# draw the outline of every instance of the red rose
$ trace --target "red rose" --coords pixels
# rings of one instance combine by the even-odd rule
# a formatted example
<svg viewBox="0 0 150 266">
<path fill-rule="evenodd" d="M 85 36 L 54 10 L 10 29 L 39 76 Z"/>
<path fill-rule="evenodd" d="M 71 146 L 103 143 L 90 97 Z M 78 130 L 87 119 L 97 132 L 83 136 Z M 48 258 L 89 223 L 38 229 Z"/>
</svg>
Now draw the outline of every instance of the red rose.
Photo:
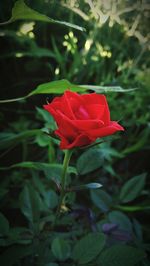
<svg viewBox="0 0 150 266">
<path fill-rule="evenodd" d="M 60 147 L 62 149 L 70 149 L 79 146 L 79 147 L 91 144 L 93 142 L 98 138 L 99 138 L 113 134 L 117 131 L 124 130 L 124 128 L 114 121 L 110 121 L 110 114 L 109 109 L 105 95 L 101 95 L 94 93 L 81 95 L 67 90 L 62 97 L 57 97 L 49 104 L 43 106 L 54 118 L 57 124 L 58 128 L 54 133 L 59 136 L 61 140 Z"/>
</svg>

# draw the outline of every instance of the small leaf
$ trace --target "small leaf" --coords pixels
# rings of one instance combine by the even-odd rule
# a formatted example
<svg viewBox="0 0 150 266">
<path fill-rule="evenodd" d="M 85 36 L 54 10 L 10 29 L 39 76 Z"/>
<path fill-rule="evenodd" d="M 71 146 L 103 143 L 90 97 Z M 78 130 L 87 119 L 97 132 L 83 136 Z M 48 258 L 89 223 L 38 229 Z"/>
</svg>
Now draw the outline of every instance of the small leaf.
<svg viewBox="0 0 150 266">
<path fill-rule="evenodd" d="M 21 162 L 10 166 L 6 169 L 17 168 L 26 168 L 38 170 L 43 170 L 43 171 L 47 170 L 49 171 L 55 169 L 59 169 L 61 171 L 63 167 L 61 164 L 52 164 L 39 162 L 25 161 L 23 162 Z M 68 169 L 68 173 L 72 173 L 77 174 L 76 168 L 71 166 L 69 166 Z M 1 167 L 0 169 L 1 171 Z"/>
<path fill-rule="evenodd" d="M 137 88 L 125 89 L 121 88 L 123 87 L 117 86 L 108 86 L 110 87 L 106 86 L 108 87 L 104 86 L 100 86 L 86 85 L 80 85 L 81 87 L 89 89 L 95 91 L 96 93 L 100 93 L 115 92 L 128 92 L 137 90 Z"/>
<path fill-rule="evenodd" d="M 38 107 L 36 107 L 36 109 L 40 117 L 46 122 L 52 124 L 54 124 L 54 120 L 52 116 L 51 117 L 50 113 L 43 109 Z"/>
<path fill-rule="evenodd" d="M 130 246 L 122 245 L 115 245 L 111 247 L 102 252 L 99 257 L 97 262 L 102 266 L 132 266 L 137 265 L 137 263 L 141 261 L 145 257 L 145 253 L 141 250 Z"/>
<path fill-rule="evenodd" d="M 133 206 L 125 205 L 127 206 L 123 205 L 117 205 L 116 207 L 120 210 L 128 212 L 135 212 L 147 210 L 150 210 L 150 208 L 149 204 L 144 204 L 146 205 L 131 205 Z"/>
<path fill-rule="evenodd" d="M 123 213 L 119 211 L 113 211 L 109 213 L 108 216 L 109 221 L 111 222 L 119 225 L 119 229 L 123 229 L 128 231 L 132 231 L 132 225 L 129 218 Z"/>
<path fill-rule="evenodd" d="M 146 174 L 144 172 L 143 174 L 136 176 L 126 182 L 122 188 L 120 194 L 120 198 L 121 202 L 125 203 L 128 202 L 132 201 L 133 200 L 139 196 L 141 192 L 145 185 Z"/>
<path fill-rule="evenodd" d="M 109 146 L 111 145 L 106 142 L 105 142 L 103 143 L 102 143 L 100 148 L 102 155 L 102 157 L 106 158 L 105 159 L 110 161 L 113 157 L 120 158 L 122 158 L 122 154 L 119 152 L 118 152 L 114 149 Z"/>
<path fill-rule="evenodd" d="M 22 212 L 25 216 L 32 224 L 39 221 L 40 215 L 40 210 L 41 202 L 40 198 L 38 194 L 33 188 L 32 186 L 26 185 L 25 185 L 23 190 L 20 195 L 20 207 Z"/>
<path fill-rule="evenodd" d="M 58 203 L 58 197 L 56 193 L 52 190 L 48 190 L 50 191 L 45 191 L 44 196 L 44 200 L 48 208 L 52 209 L 56 207 Z"/>
<path fill-rule="evenodd" d="M 0 133 L 0 137 L 1 141 L 0 145 L 0 149 L 3 149 L 10 148 L 10 146 L 12 146 L 16 145 L 22 141 L 28 138 L 31 138 L 41 133 L 41 130 L 39 129 L 32 129 L 30 130 L 26 130 L 23 132 L 17 134 L 13 133 L 6 132 L 4 133 Z"/>
<path fill-rule="evenodd" d="M 24 227 L 13 227 L 15 228 L 11 228 L 11 230 L 9 232 L 9 239 L 10 243 L 8 244 L 30 244 L 33 240 L 33 236 L 32 231 L 31 231 L 28 229 Z"/>
<path fill-rule="evenodd" d="M 109 194 L 102 190 L 94 190 L 92 191 L 91 192 L 91 196 L 92 200 L 96 206 L 104 212 L 105 212 L 109 211 L 110 207 L 112 204 L 112 200 Z"/>
<path fill-rule="evenodd" d="M 52 180 L 60 181 L 60 178 L 63 166 L 61 165 L 63 164 L 52 164 L 39 162 L 25 161 L 13 165 L 9 167 L 4 168 L 0 168 L 0 170 L 6 170 L 16 168 L 24 168 L 36 170 L 40 170 L 44 172 L 45 175 L 48 180 Z M 69 166 L 67 169 L 67 174 L 73 174 L 77 175 L 77 172 L 75 167 Z"/>
<path fill-rule="evenodd" d="M 106 241 L 105 236 L 104 234 L 100 233 L 90 233 L 78 241 L 74 248 L 73 253 L 73 259 L 79 263 L 82 264 L 87 263 L 95 259 L 100 252 L 101 252 L 104 247 Z"/>
<path fill-rule="evenodd" d="M 40 147 L 44 147 L 49 146 L 50 140 L 49 136 L 45 134 L 40 134 L 38 135 L 37 135 L 35 139 L 35 143 L 37 143 Z"/>
<path fill-rule="evenodd" d="M 51 18 L 32 9 L 25 4 L 23 0 L 19 0 L 17 1 L 16 1 L 12 10 L 12 14 L 11 18 L 7 21 L 2 23 L 0 23 L 0 25 L 4 25 L 15 21 L 18 20 L 32 20 L 45 22 L 52 23 L 60 24 L 65 26 L 74 28 L 81 31 L 85 31 L 85 29 L 84 28 L 74 24 L 68 22 L 55 20 Z"/>
<path fill-rule="evenodd" d="M 9 222 L 8 221 L 2 213 L 0 213 L 0 235 L 7 235 L 9 232 Z"/>
<path fill-rule="evenodd" d="M 92 149 L 90 149 L 86 151 L 78 158 L 77 163 L 77 169 L 79 173 L 79 174 L 83 175 L 93 171 L 101 167 L 103 163 L 103 159 L 102 154 L 100 149 L 96 148 Z"/>
<path fill-rule="evenodd" d="M 69 243 L 65 240 L 61 238 L 58 237 L 53 240 L 51 248 L 52 248 L 52 251 L 54 255 L 58 260 L 63 261 L 64 261 L 69 258 L 70 254 L 71 250 L 70 252 L 70 247 Z"/>
<path fill-rule="evenodd" d="M 82 185 L 73 187 L 70 188 L 71 191 L 77 191 L 87 189 L 97 189 L 103 186 L 99 183 L 89 183 L 87 184 Z"/>
<path fill-rule="evenodd" d="M 135 233 L 135 235 L 142 243 L 143 237 L 142 226 L 141 225 L 134 217 L 133 220 L 133 229 Z"/>
</svg>

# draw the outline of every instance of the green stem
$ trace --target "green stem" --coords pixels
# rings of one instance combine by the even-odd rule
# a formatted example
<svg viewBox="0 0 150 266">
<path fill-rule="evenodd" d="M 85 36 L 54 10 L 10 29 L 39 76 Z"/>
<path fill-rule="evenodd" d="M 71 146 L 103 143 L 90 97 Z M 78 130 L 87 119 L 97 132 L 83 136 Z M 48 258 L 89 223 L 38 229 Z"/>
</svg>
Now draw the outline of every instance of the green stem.
<svg viewBox="0 0 150 266">
<path fill-rule="evenodd" d="M 62 204 L 64 203 L 64 200 L 66 192 L 66 176 L 67 170 L 69 163 L 72 153 L 72 150 L 65 150 L 65 154 L 63 164 L 62 174 L 61 177 L 61 189 L 60 198 L 58 206 L 56 213 L 55 219 L 53 224 L 52 227 L 52 228 L 56 225 L 58 217 L 59 217 Z"/>
<path fill-rule="evenodd" d="M 49 141 L 48 152 L 48 159 L 49 163 L 54 163 L 55 161 L 55 151 L 52 140 L 51 141 L 51 137 Z"/>
<path fill-rule="evenodd" d="M 3 103 L 9 103 L 19 101 L 24 100 L 30 96 L 28 95 L 25 96 L 17 98 L 9 99 L 4 100 L 0 100 L 0 104 Z"/>
<path fill-rule="evenodd" d="M 2 22 L 1 21 L 0 26 L 7 25 L 11 23 L 13 21 L 11 20 L 7 20 L 9 21 Z"/>
</svg>

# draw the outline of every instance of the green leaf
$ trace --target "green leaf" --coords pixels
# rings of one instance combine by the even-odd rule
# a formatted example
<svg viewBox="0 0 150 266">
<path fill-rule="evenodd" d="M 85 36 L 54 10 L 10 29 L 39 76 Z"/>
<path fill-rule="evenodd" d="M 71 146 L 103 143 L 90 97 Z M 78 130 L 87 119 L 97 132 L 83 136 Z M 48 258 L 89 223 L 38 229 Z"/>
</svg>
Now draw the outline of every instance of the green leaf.
<svg viewBox="0 0 150 266">
<path fill-rule="evenodd" d="M 38 194 L 33 188 L 32 186 L 26 185 L 25 185 L 23 190 L 22 191 L 20 195 L 20 207 L 22 212 L 25 216 L 31 223 L 32 224 L 39 221 L 40 216 L 40 212 L 41 200 Z"/>
<path fill-rule="evenodd" d="M 97 265 L 106 266 L 132 266 L 137 265 L 137 263 L 141 261 L 145 256 L 145 253 L 141 250 L 130 246 L 122 245 L 115 245 L 111 247 L 102 252 L 97 261 L 99 264 Z"/>
<path fill-rule="evenodd" d="M 21 58 L 24 57 L 38 57 L 36 58 L 46 57 L 55 58 L 55 57 L 54 53 L 50 50 L 46 48 L 39 47 L 35 41 L 27 36 L 28 35 L 18 35 L 17 32 L 16 32 L 12 30 L 0 30 L 0 35 L 2 35 L 6 38 L 7 37 L 12 39 L 10 40 L 15 42 L 18 43 L 18 48 L 13 47 L 15 48 L 11 51 L 8 51 L 8 50 L 0 55 L 0 58 L 6 58 L 20 56 Z M 19 48 L 19 43 L 21 47 L 23 43 L 26 43 L 26 48 L 22 50 L 22 49 Z M 31 23 L 26 23 L 26 25 L 30 24 Z"/>
<path fill-rule="evenodd" d="M 54 81 L 46 83 L 45 83 L 38 85 L 38 87 L 29 94 L 29 96 L 39 94 L 60 94 L 64 93 L 65 90 L 70 90 L 76 92 L 83 92 L 87 90 L 79 86 L 71 83 L 67 80 L 65 79 L 61 79 L 63 80 Z"/>
<path fill-rule="evenodd" d="M 43 109 L 38 107 L 36 107 L 36 109 L 40 117 L 46 122 L 50 124 L 54 124 L 54 120 L 52 116 L 51 117 L 50 113 Z"/>
<path fill-rule="evenodd" d="M 121 152 L 126 156 L 130 153 L 133 153 L 138 151 L 142 149 L 143 149 L 144 146 L 148 144 L 147 143 L 149 140 L 150 136 L 150 132 L 148 128 L 146 127 L 145 129 L 141 131 L 142 132 L 138 135 L 138 139 L 135 140 L 132 145 L 130 143 L 130 146 L 126 148 Z"/>
<path fill-rule="evenodd" d="M 51 189 L 46 190 L 46 188 L 43 182 L 42 181 L 42 177 L 40 180 L 40 178 L 35 171 L 34 173 L 33 171 L 32 175 L 32 179 L 34 186 L 42 197 L 43 198 L 43 202 L 44 202 L 46 206 L 46 211 L 48 207 L 49 208 L 52 209 L 56 207 L 58 203 L 58 195 Z"/>
<path fill-rule="evenodd" d="M 34 137 L 35 136 L 39 134 L 40 132 L 41 134 L 41 130 L 37 129 L 34 129 L 30 130 L 26 130 L 23 132 L 17 134 L 13 133 L 6 132 L 0 133 L 0 137 L 1 141 L 0 145 L 0 149 L 10 148 L 10 146 L 12 146 L 16 145 L 22 141 L 28 138 Z"/>
<path fill-rule="evenodd" d="M 2 100 L 0 100 L 0 103 L 5 103 L 19 101 L 27 98 L 34 95 L 41 94 L 60 94 L 64 93 L 65 90 L 70 90 L 76 92 L 83 92 L 87 90 L 86 88 L 82 88 L 81 86 L 70 83 L 68 80 L 64 79 L 60 80 L 44 83 L 37 86 L 37 88 L 32 91 L 27 95 L 26 96 L 14 99 Z"/>
<path fill-rule="evenodd" d="M 33 240 L 33 236 L 32 231 L 29 230 L 29 229 L 22 227 L 13 227 L 15 228 L 11 228 L 9 232 L 9 239 L 8 243 L 9 245 L 16 244 L 30 244 Z"/>
<path fill-rule="evenodd" d="M 76 92 L 85 92 L 89 89 L 92 89 L 93 86 L 87 85 L 81 86 L 83 85 L 77 85 L 73 84 L 67 80 L 65 79 L 61 79 L 63 80 L 60 80 L 44 83 L 37 86 L 37 88 L 32 91 L 27 95 L 26 96 L 12 99 L 0 100 L 0 103 L 7 103 L 11 102 L 20 101 L 30 97 L 34 95 L 41 94 L 60 94 L 64 93 L 65 90 L 70 90 Z M 110 87 L 109 90 L 109 91 L 113 91 Z M 98 92 L 101 93 L 104 91 L 102 90 Z M 106 93 L 106 89 L 104 89 L 105 91 Z M 101 88 L 103 88 L 102 86 Z M 127 91 L 126 89 L 125 91 Z M 97 92 L 96 90 L 95 92 Z"/>
<path fill-rule="evenodd" d="M 89 183 L 87 184 L 81 185 L 73 187 L 71 187 L 72 192 L 73 191 L 77 191 L 87 189 L 97 189 L 103 186 L 99 183 Z"/>
<path fill-rule="evenodd" d="M 105 144 L 105 142 L 101 144 L 100 148 L 101 154 L 102 152 L 102 157 L 107 160 L 110 161 L 111 161 L 111 159 L 115 157 L 117 158 L 121 158 L 123 157 L 121 153 L 110 147 L 110 144 L 106 142 Z"/>
<path fill-rule="evenodd" d="M 36 170 L 40 170 L 43 171 L 48 180 L 54 179 L 59 182 L 63 166 L 61 165 L 63 164 L 53 164 L 37 162 L 25 161 L 27 162 L 21 162 L 8 167 L 1 167 L 0 170 L 6 170 L 16 168 L 24 168 Z M 75 167 L 69 166 L 67 169 L 68 176 L 69 174 L 73 174 L 77 175 L 77 172 Z"/>
<path fill-rule="evenodd" d="M 50 191 L 45 191 L 44 196 L 44 200 L 48 208 L 52 209 L 56 207 L 58 203 L 58 197 L 56 193 L 52 190 L 48 190 Z"/>
<path fill-rule="evenodd" d="M 35 143 L 37 143 L 40 147 L 44 147 L 49 146 L 50 142 L 50 137 L 46 134 L 40 134 L 38 135 L 37 135 L 35 139 Z"/>
<path fill-rule="evenodd" d="M 143 240 L 143 236 L 142 227 L 140 223 L 138 221 L 138 219 L 137 221 L 134 217 L 133 220 L 133 230 L 134 232 L 136 237 L 142 242 Z"/>
<path fill-rule="evenodd" d="M 131 201 L 138 197 L 140 194 L 145 185 L 146 175 L 146 173 L 143 173 L 143 174 L 136 176 L 126 182 L 122 188 L 120 194 L 120 198 L 121 202 L 126 203 Z"/>
<path fill-rule="evenodd" d="M 15 21 L 18 20 L 32 20 L 51 23 L 60 24 L 65 26 L 74 28 L 78 30 L 82 31 L 86 30 L 84 28 L 74 24 L 63 21 L 53 20 L 55 19 L 49 18 L 49 17 L 34 10 L 29 7 L 25 4 L 23 0 L 19 0 L 17 1 L 16 1 L 12 10 L 12 14 L 11 18 L 7 21 L 2 23 L 0 23 L 0 25 L 4 25 Z"/>
<path fill-rule="evenodd" d="M 77 170 L 79 173 L 79 174 L 83 175 L 93 171 L 99 168 L 103 165 L 103 159 L 102 154 L 100 149 L 96 148 L 92 149 L 89 149 L 83 153 L 82 154 L 78 159 L 77 162 Z"/>
<path fill-rule="evenodd" d="M 32 180 L 34 188 L 38 191 L 41 196 L 42 194 L 42 197 L 44 197 L 46 189 L 45 186 L 44 182 L 43 181 L 42 183 L 43 179 L 39 177 L 39 173 L 34 171 L 35 170 L 31 170 L 32 172 Z"/>
<path fill-rule="evenodd" d="M 112 204 L 112 200 L 109 194 L 104 191 L 100 189 L 101 190 L 95 190 L 91 191 L 91 198 L 94 204 L 100 209 L 104 212 L 110 211 L 109 210 Z"/>
<path fill-rule="evenodd" d="M 147 210 L 150 210 L 150 208 L 149 204 L 145 204 L 141 205 L 131 205 L 133 206 L 125 205 L 127 206 L 123 205 L 117 205 L 116 208 L 118 208 L 120 210 L 128 212 L 135 212 Z"/>
<path fill-rule="evenodd" d="M 9 222 L 8 221 L 2 213 L 0 213 L 0 235 L 7 235 L 9 232 Z"/>
<path fill-rule="evenodd" d="M 58 260 L 63 261 L 64 261 L 70 257 L 70 252 L 71 252 L 69 243 L 65 240 L 61 238 L 58 237 L 53 240 L 51 248 L 52 248 L 52 251 L 54 255 Z"/>
<path fill-rule="evenodd" d="M 126 230 L 132 231 L 132 225 L 129 218 L 123 213 L 119 211 L 113 211 L 108 214 L 108 218 L 110 222 L 115 223 L 119 225 L 119 228 Z"/>
<path fill-rule="evenodd" d="M 26 168 L 38 170 L 51 170 L 57 168 L 61 170 L 63 166 L 60 164 L 52 164 L 39 162 L 25 161 L 26 162 L 21 162 L 10 166 L 8 167 L 7 168 L 7 169 L 16 168 Z M 68 172 L 71 173 L 77 174 L 75 167 L 70 167 L 72 166 L 68 167 Z"/>
<path fill-rule="evenodd" d="M 79 263 L 82 264 L 87 263 L 95 259 L 102 250 L 104 247 L 106 240 L 104 234 L 100 233 L 90 233 L 84 237 L 77 242 L 73 250 L 73 259 Z"/>
<path fill-rule="evenodd" d="M 123 87 L 117 86 L 113 86 L 107 87 L 109 86 L 105 87 L 107 86 L 101 86 L 85 85 L 80 85 L 81 87 L 95 91 L 96 93 L 100 93 L 115 92 L 128 92 L 137 90 L 137 88 L 125 89 L 121 88 Z"/>
</svg>

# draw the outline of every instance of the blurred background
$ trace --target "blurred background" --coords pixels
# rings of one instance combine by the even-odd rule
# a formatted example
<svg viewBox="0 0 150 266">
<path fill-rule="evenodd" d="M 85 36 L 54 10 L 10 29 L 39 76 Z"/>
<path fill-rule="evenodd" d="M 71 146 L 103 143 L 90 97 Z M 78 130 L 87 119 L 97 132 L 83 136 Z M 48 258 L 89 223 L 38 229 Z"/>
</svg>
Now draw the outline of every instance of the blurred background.
<svg viewBox="0 0 150 266">
<path fill-rule="evenodd" d="M 88 85 L 97 85 L 111 87 L 122 87 L 125 92 L 107 91 L 106 96 L 110 107 L 112 120 L 118 120 L 125 128 L 125 132 L 108 138 L 108 142 L 104 144 L 102 158 L 104 162 L 102 168 L 96 167 L 88 172 L 80 173 L 85 175 L 84 180 L 79 178 L 80 182 L 91 180 L 91 177 L 103 184 L 107 193 L 116 199 L 123 184 L 132 178 L 141 175 L 147 176 L 146 181 L 137 188 L 138 192 L 133 200 L 129 200 L 126 207 L 120 207 L 120 211 L 125 213 L 130 218 L 137 219 L 141 231 L 144 235 L 144 243 L 149 242 L 149 230 L 148 221 L 149 201 L 148 180 L 150 148 L 150 77 L 149 54 L 150 47 L 149 38 L 149 18 L 150 2 L 145 0 L 126 1 L 96 0 L 77 0 L 53 0 L 26 0 L 25 3 L 31 8 L 56 20 L 70 22 L 86 29 L 81 31 L 71 27 L 58 24 L 24 19 L 15 21 L 12 23 L 0 26 L 0 33 L 1 95 L 0 100 L 22 97 L 28 94 L 40 84 L 56 80 L 66 79 L 75 84 Z M 53 128 L 53 122 L 51 117 L 43 111 L 42 107 L 46 102 L 48 96 L 49 102 L 55 95 L 45 95 L 41 94 L 16 102 L 8 102 L 0 104 L 1 136 L 0 148 L 1 152 L 1 187 L 0 191 L 1 203 L 1 210 L 8 220 L 11 226 L 27 226 L 19 208 L 18 202 L 23 186 L 28 180 L 32 180 L 32 186 L 38 190 L 35 184 L 35 174 L 41 180 L 41 173 L 35 173 L 36 166 L 31 165 L 16 169 L 14 165 L 21 162 L 29 161 L 53 164 L 57 162 L 61 163 L 63 155 L 58 148 L 58 143 L 38 131 L 42 128 L 49 128 L 51 123 Z M 0 23 L 10 20 L 11 11 L 16 1 L 12 0 L 2 0 L 0 4 Z M 85 206 L 90 205 L 89 196 L 82 198 L 79 192 L 78 203 Z M 50 196 L 54 203 L 48 208 L 54 210 L 57 203 L 57 195 L 53 192 Z M 81 152 L 76 152 L 72 160 L 73 167 Z M 71 202 L 76 201 L 72 195 Z M 48 175 L 45 169 L 44 176 Z"/>
</svg>

